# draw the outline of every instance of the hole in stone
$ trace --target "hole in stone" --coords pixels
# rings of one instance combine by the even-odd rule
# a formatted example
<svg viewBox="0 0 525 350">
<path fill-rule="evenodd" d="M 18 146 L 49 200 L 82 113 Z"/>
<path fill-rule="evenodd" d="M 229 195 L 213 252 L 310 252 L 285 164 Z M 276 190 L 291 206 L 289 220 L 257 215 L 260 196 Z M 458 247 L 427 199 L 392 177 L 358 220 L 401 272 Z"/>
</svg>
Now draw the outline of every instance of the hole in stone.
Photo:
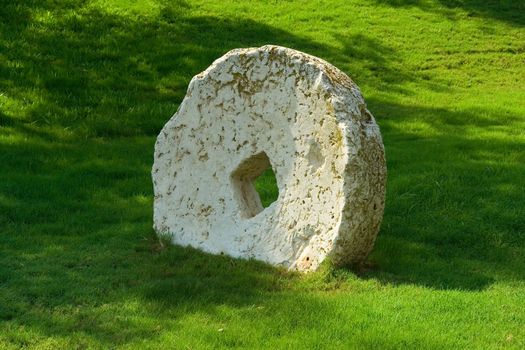
<svg viewBox="0 0 525 350">
<path fill-rule="evenodd" d="M 268 167 L 255 181 L 255 188 L 259 195 L 263 206 L 265 208 L 271 205 L 275 201 L 277 200 L 279 194 L 279 190 L 277 184 L 275 173 L 271 167 Z"/>
<path fill-rule="evenodd" d="M 252 218 L 276 200 L 279 194 L 275 175 L 272 169 L 268 156 L 263 151 L 243 161 L 231 175 L 235 199 L 239 202 L 239 206 L 241 210 L 241 216 L 245 218 Z"/>
</svg>

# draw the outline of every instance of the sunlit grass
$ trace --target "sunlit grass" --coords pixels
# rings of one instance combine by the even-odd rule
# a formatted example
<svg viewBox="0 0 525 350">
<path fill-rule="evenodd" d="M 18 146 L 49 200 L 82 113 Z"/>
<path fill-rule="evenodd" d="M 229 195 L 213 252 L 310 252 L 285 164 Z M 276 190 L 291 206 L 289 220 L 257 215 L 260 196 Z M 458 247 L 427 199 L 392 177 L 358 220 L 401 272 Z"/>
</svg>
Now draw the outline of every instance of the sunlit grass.
<svg viewBox="0 0 525 350">
<path fill-rule="evenodd" d="M 9 2 L 0 6 L 0 348 L 156 348 L 416 348 L 525 348 L 525 103 L 525 10 L 523 2 L 506 0 L 249 1 L 22 1 Z M 334 269 L 327 264 L 314 274 L 301 276 L 255 262 L 208 255 L 194 250 L 171 246 L 152 232 L 152 187 L 150 175 L 156 135 L 181 102 L 190 79 L 229 49 L 270 44 L 292 47 L 322 57 L 344 70 L 359 86 L 383 133 L 389 171 L 385 217 L 375 248 L 367 264 L 351 269 Z M 267 172 L 257 186 L 265 207 L 278 196 L 274 181 Z"/>
</svg>

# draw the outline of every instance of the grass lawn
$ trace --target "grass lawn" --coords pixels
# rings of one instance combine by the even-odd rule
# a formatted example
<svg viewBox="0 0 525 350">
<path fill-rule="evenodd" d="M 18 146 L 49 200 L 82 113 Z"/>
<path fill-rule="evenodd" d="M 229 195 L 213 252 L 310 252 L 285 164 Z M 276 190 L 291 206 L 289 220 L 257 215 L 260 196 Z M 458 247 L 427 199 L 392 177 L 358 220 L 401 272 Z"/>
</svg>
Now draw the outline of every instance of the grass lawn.
<svg viewBox="0 0 525 350">
<path fill-rule="evenodd" d="M 313 1 L 19 0 L 0 4 L 0 349 L 145 349 L 272 348 L 453 349 L 525 348 L 525 2 L 518 0 L 361 0 Z M 182 100 L 190 79 L 231 48 L 271 44 L 291 47 L 324 58 L 350 75 L 360 88 L 379 124 L 384 138 L 389 173 L 384 221 L 374 250 L 366 264 L 358 269 L 335 269 L 325 264 L 319 272 L 302 276 L 256 262 L 204 254 L 192 249 L 171 246 L 155 238 L 152 228 L 152 185 L 150 175 L 155 137 Z M 265 191 L 263 202 L 270 202 L 273 191 Z"/>
</svg>

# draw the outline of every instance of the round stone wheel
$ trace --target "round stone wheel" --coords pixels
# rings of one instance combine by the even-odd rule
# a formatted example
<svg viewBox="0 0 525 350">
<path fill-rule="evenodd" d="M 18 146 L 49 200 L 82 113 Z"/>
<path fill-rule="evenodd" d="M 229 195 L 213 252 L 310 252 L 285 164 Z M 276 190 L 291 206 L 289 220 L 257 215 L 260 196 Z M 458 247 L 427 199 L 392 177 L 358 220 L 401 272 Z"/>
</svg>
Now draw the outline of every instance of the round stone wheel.
<svg viewBox="0 0 525 350">
<path fill-rule="evenodd" d="M 192 79 L 186 95 L 177 112 L 165 125 L 157 138 L 152 172 L 154 188 L 154 228 L 159 233 L 171 235 L 173 242 L 184 246 L 188 245 L 212 253 L 255 259 L 301 271 L 315 270 L 326 257 L 336 266 L 357 263 L 365 259 L 373 247 L 384 212 L 386 172 L 383 144 L 378 126 L 366 106 L 359 89 L 347 75 L 325 61 L 298 51 L 278 46 L 265 46 L 258 48 L 234 49 L 215 61 L 209 68 Z M 255 179 L 270 166 L 274 171 L 279 191 L 277 200 L 265 209 L 254 186 Z"/>
</svg>

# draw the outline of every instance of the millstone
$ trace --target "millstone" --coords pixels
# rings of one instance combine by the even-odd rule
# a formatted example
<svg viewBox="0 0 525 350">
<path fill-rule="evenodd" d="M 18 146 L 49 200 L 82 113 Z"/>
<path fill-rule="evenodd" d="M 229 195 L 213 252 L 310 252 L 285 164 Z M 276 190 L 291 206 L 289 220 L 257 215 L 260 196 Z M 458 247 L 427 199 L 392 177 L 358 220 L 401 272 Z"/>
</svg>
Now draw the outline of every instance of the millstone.
<svg viewBox="0 0 525 350">
<path fill-rule="evenodd" d="M 366 106 L 359 89 L 347 75 L 323 60 L 291 49 L 275 46 L 265 46 L 258 48 L 238 49 L 230 51 L 192 79 L 186 95 L 177 112 L 164 126 L 156 142 L 152 174 L 154 186 L 154 228 L 158 233 L 169 234 L 175 244 L 195 247 L 207 252 L 245 258 L 252 258 L 302 271 L 315 270 L 327 256 L 336 265 L 356 263 L 366 258 L 372 248 L 381 223 L 384 207 L 386 172 L 383 144 L 378 126 Z M 264 209 L 253 182 L 268 166 L 275 172 L 279 193 L 277 200 Z"/>
</svg>

